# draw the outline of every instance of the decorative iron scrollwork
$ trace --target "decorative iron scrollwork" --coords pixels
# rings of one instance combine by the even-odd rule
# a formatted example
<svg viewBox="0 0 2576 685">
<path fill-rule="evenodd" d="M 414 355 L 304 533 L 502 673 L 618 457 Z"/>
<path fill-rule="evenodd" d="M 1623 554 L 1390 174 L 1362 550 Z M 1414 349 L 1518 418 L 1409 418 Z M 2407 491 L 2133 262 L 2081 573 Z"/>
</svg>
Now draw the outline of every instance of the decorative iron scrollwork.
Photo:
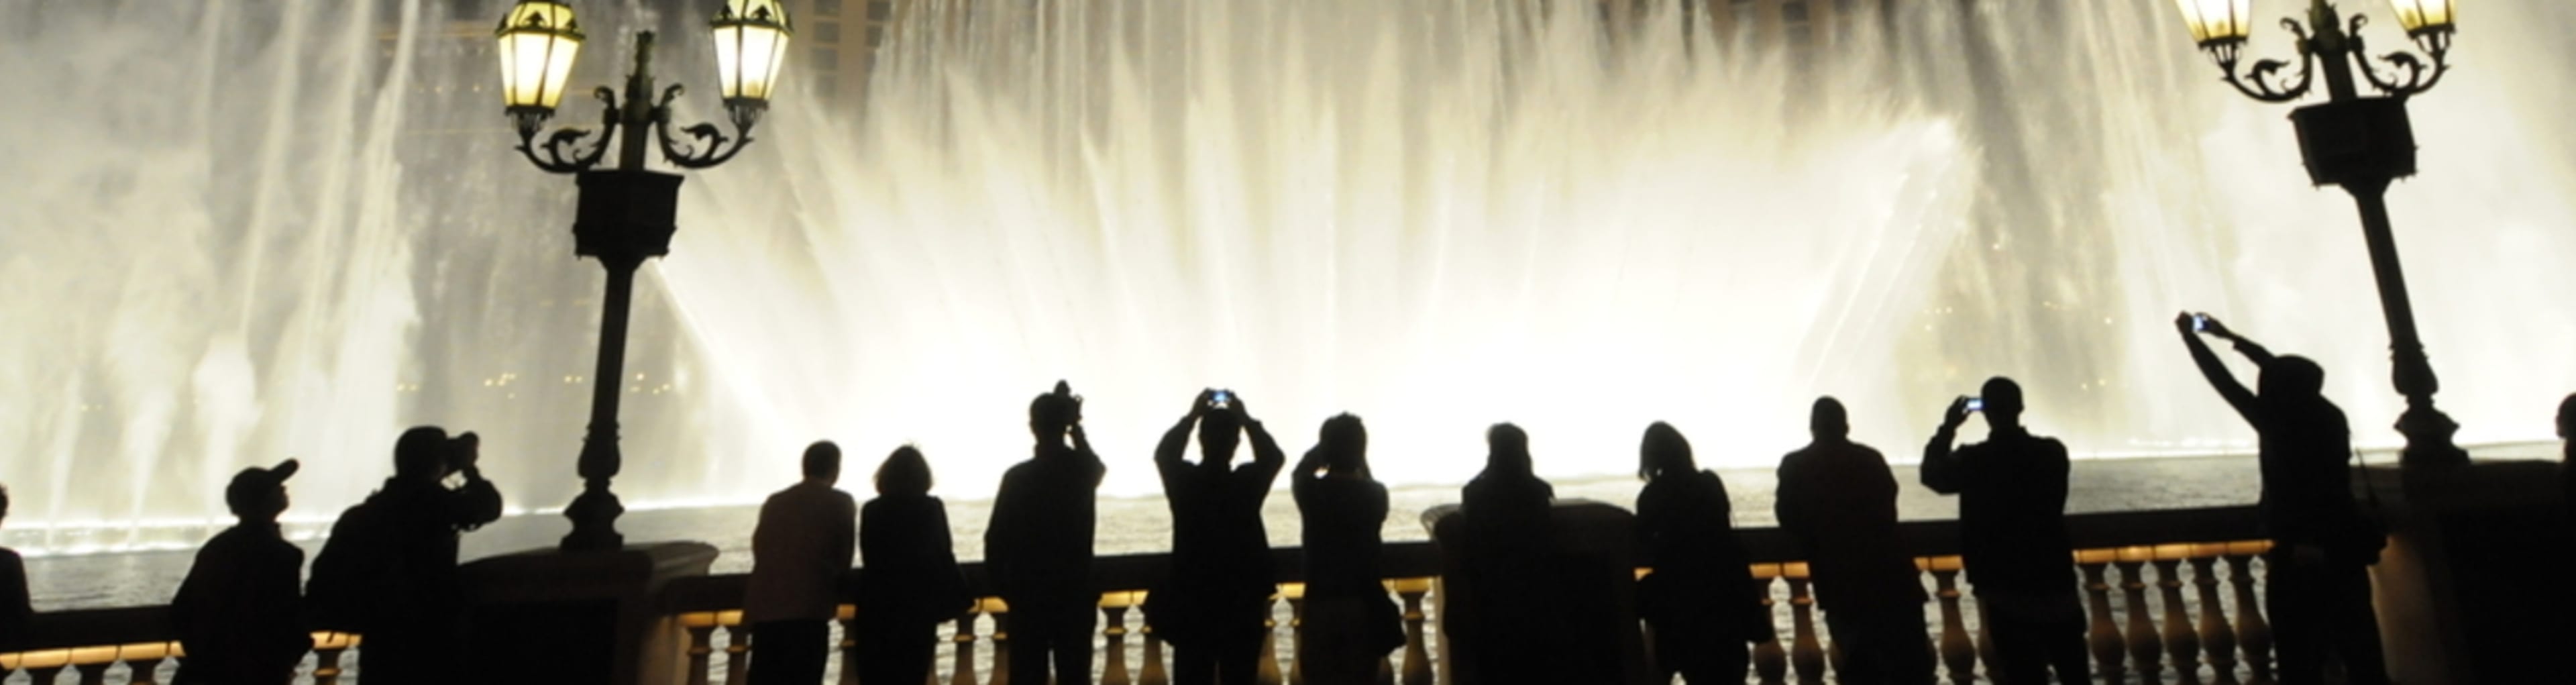
<svg viewBox="0 0 2576 685">
<path fill-rule="evenodd" d="M 2356 15 L 2350 19 L 2348 35 L 2361 73 L 2375 88 L 2392 97 L 2406 97 L 2427 91 L 2434 87 L 2448 71 L 2447 57 L 2453 34 L 2447 28 L 2421 30 L 2412 35 L 2417 47 L 2429 57 L 2430 63 L 2414 54 L 2403 51 L 2391 52 L 2376 58 L 2389 64 L 2393 73 L 2385 76 L 2369 54 L 2361 36 L 2361 30 L 2367 23 L 2367 15 Z"/>
</svg>

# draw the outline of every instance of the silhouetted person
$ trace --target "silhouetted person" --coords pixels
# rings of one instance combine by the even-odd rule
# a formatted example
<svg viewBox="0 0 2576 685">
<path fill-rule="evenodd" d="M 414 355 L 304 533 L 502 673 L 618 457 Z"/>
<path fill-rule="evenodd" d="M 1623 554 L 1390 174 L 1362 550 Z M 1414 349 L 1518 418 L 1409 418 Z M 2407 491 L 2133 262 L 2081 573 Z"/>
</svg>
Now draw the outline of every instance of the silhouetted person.
<svg viewBox="0 0 2576 685">
<path fill-rule="evenodd" d="M 2340 653 L 2350 684 L 2375 685 L 2387 682 L 2367 566 L 2376 562 L 2381 540 L 2367 530 L 2352 495 L 2349 460 L 2353 455 L 2345 414 L 2321 394 L 2324 372 L 2315 362 L 2294 355 L 2276 356 L 2204 314 L 2183 313 L 2174 321 L 2197 366 L 2227 402 L 2258 431 L 2261 484 L 2258 518 L 2274 545 L 2266 557 L 2266 609 L 2272 619 L 2281 684 L 2302 685 L 2321 682 L 2329 653 Z M 2258 392 L 2243 387 L 2195 331 L 2227 340 L 2259 366 Z"/>
<path fill-rule="evenodd" d="M 1669 425 L 1658 421 L 1647 429 L 1641 444 L 1639 476 L 1647 482 L 1636 498 L 1637 525 L 1643 556 L 1640 563 L 1653 569 L 1638 586 L 1639 615 L 1654 630 L 1655 682 L 1668 683 L 1676 673 L 1693 685 L 1743 682 L 1749 663 L 1748 643 L 1773 640 L 1769 609 L 1762 604 L 1763 593 L 1750 574 L 1750 558 L 1731 527 L 1731 503 L 1723 482 L 1714 472 L 1697 469 L 1688 439 Z"/>
<path fill-rule="evenodd" d="M 2065 446 L 2056 439 L 2031 435 L 2019 420 L 2025 406 L 2020 386 L 2009 378 L 1997 377 L 1984 382 L 1979 400 L 1989 429 L 1988 441 L 1953 449 L 1957 430 L 1972 411 L 1969 398 L 1955 399 L 1943 415 L 1941 426 L 1926 445 L 1920 471 L 1922 484 L 1938 493 L 1959 495 L 1962 560 L 1995 644 L 1997 681 L 2015 685 L 2046 683 L 2053 668 L 2059 683 L 2084 685 L 2090 677 L 2085 617 L 2077 593 L 2070 540 L 2063 522 L 2071 466 Z"/>
<path fill-rule="evenodd" d="M 2556 433 L 2562 440 L 2562 501 L 2568 510 L 2570 525 L 2576 525 L 2576 393 L 2570 393 L 2559 406 L 2555 419 Z"/>
<path fill-rule="evenodd" d="M 1009 469 L 1002 480 L 984 540 L 986 570 L 1009 610 L 1009 662 L 1013 680 L 1044 683 L 1052 665 L 1055 685 L 1079 685 L 1091 683 L 1092 633 L 1095 626 L 1099 593 L 1091 584 L 1095 515 L 1095 494 L 1106 468 L 1090 446 L 1081 423 L 1081 399 L 1060 381 L 1053 392 L 1036 397 L 1029 407 L 1029 423 L 1036 441 L 1032 458 Z"/>
<path fill-rule="evenodd" d="M 1159 441 L 1154 457 L 1174 521 L 1170 575 L 1147 596 L 1146 615 L 1155 635 L 1173 646 L 1176 685 L 1253 685 L 1262 643 L 1269 638 L 1270 597 L 1277 587 L 1261 507 L 1285 461 L 1281 448 L 1231 391 L 1212 390 L 1199 394 L 1188 413 Z M 1243 435 L 1249 434 L 1254 460 L 1237 468 L 1231 462 Z M 1194 428 L 1202 451 L 1196 464 L 1186 461 L 1183 454 Z"/>
<path fill-rule="evenodd" d="M 752 543 L 754 562 L 748 581 L 742 620 L 752 626 L 752 648 L 748 677 L 753 685 L 808 685 L 820 681 L 830 651 L 829 624 L 838 612 L 840 580 L 851 564 L 858 513 L 854 497 L 835 487 L 841 471 L 842 451 L 831 441 L 817 441 L 803 451 L 801 481 L 768 497 L 761 508 Z"/>
<path fill-rule="evenodd" d="M 320 605 L 323 627 L 360 632 L 366 641 L 358 650 L 361 677 L 371 685 L 422 683 L 442 685 L 457 682 L 467 610 L 458 573 L 458 535 L 498 519 L 503 504 L 499 492 L 478 472 L 479 442 L 471 431 L 450 439 L 441 428 L 424 426 L 406 430 L 394 448 L 395 474 L 364 501 L 343 512 L 315 563 L 307 591 L 308 603 Z M 450 488 L 445 479 L 462 475 L 462 485 Z"/>
<path fill-rule="evenodd" d="M 878 495 L 862 508 L 860 522 L 861 582 L 856 614 L 859 645 L 859 682 L 863 685 L 913 685 L 927 681 L 935 651 L 938 623 L 957 617 L 972 605 L 954 554 L 944 502 L 928 494 L 932 483 L 931 469 L 918 449 L 906 444 L 890 455 L 874 476 Z"/>
<path fill-rule="evenodd" d="M 1872 448 L 1850 441 L 1847 414 L 1841 402 L 1824 396 L 1811 407 L 1811 444 L 1785 456 L 1779 469 L 1775 512 L 1782 528 L 1803 542 L 1810 565 L 1816 602 L 1823 609 L 1830 634 L 1843 653 L 1842 683 L 1919 685 L 1933 681 L 1933 667 L 1928 650 L 1923 591 L 1917 569 L 1898 536 L 1896 509 L 1897 485 L 1883 455 Z"/>
<path fill-rule="evenodd" d="M 277 518 L 290 504 L 284 481 L 298 471 L 299 463 L 291 458 L 272 468 L 247 468 L 234 475 L 225 491 L 225 503 L 240 522 L 205 543 L 170 605 L 170 616 L 186 655 L 174 680 L 178 685 L 224 685 L 279 684 L 293 682 L 298 663 L 314 644 L 303 620 L 302 576 L 304 551 L 283 539 Z"/>
<path fill-rule="evenodd" d="M 1374 683 L 1381 659 L 1406 642 L 1399 612 L 1381 582 L 1382 527 L 1389 512 L 1387 489 L 1370 476 L 1366 454 L 1367 433 L 1359 417 L 1342 413 L 1323 422 L 1317 442 L 1291 473 L 1292 491 L 1301 516 L 1306 575 L 1306 595 L 1297 658 L 1308 683 Z"/>
<path fill-rule="evenodd" d="M 0 547 L 0 650 L 11 647 L 26 639 L 33 612 L 31 605 L 27 575 L 21 555 L 10 548 Z M 0 521 L 5 521 L 10 505 L 9 495 L 5 486 L 0 486 Z"/>
<path fill-rule="evenodd" d="M 1460 621 L 1443 623 L 1474 639 L 1473 653 L 1482 682 L 1512 684 L 1567 683 L 1560 672 L 1567 664 L 1555 643 L 1561 634 L 1553 621 L 1555 612 L 1548 603 L 1554 574 L 1550 572 L 1552 486 L 1536 476 L 1526 433 L 1514 424 L 1494 424 L 1487 432 L 1489 450 L 1487 466 L 1463 488 L 1461 510 L 1467 533 L 1466 567 L 1477 587 Z"/>
</svg>

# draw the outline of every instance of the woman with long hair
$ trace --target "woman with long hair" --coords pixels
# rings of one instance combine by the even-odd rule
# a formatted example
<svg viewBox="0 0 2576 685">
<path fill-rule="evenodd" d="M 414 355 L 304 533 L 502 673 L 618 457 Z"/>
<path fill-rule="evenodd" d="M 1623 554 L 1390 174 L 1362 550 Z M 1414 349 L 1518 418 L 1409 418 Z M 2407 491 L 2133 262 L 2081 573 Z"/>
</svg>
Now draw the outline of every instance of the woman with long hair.
<svg viewBox="0 0 2576 685">
<path fill-rule="evenodd" d="M 971 603 L 954 555 L 943 501 L 928 494 L 932 483 L 931 471 L 922 453 L 909 444 L 896 449 L 881 465 L 874 478 L 878 496 L 864 504 L 860 518 L 861 581 L 856 616 L 859 643 L 865 646 L 858 658 L 859 682 L 865 685 L 917 685 L 927 680 L 934 656 L 937 624 L 962 614 Z"/>
<path fill-rule="evenodd" d="M 1646 482 L 1636 501 L 1639 546 L 1652 573 L 1639 581 L 1639 613 L 1652 630 L 1657 682 L 1669 682 L 1676 672 L 1691 684 L 1742 682 L 1749 663 L 1748 643 L 1772 640 L 1769 617 L 1749 570 L 1749 557 L 1731 527 L 1731 505 L 1723 481 L 1713 472 L 1696 468 L 1689 441 L 1672 426 L 1658 421 L 1647 428 L 1641 445 L 1639 475 Z"/>
</svg>

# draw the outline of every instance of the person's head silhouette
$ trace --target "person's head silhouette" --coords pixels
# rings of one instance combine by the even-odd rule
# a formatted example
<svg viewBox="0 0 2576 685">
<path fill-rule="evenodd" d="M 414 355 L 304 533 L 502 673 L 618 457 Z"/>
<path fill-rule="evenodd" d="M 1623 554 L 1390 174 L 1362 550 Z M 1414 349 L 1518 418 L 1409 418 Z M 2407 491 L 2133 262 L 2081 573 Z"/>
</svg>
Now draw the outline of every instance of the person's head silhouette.
<svg viewBox="0 0 2576 685">
<path fill-rule="evenodd" d="M 2572 393 L 2561 402 L 2556 417 L 2557 435 L 2563 439 L 2570 440 L 2576 440 L 2576 393 Z M 0 495 L 0 505 L 5 505 L 5 497 Z M 5 506 L 0 506 L 0 510 L 5 510 Z"/>
<path fill-rule="evenodd" d="M 301 468 L 297 460 L 289 459 L 271 468 L 249 467 L 235 474 L 225 490 L 225 500 L 230 512 L 245 523 L 272 523 L 290 504 L 285 482 Z"/>
<path fill-rule="evenodd" d="M 1498 423 L 1489 428 L 1487 436 L 1489 451 L 1487 470 L 1496 474 L 1519 475 L 1531 475 L 1534 470 L 1533 459 L 1529 452 L 1528 437 L 1522 429 L 1510 423 Z"/>
<path fill-rule="evenodd" d="M 1029 425 L 1034 437 L 1042 444 L 1062 444 L 1068 430 L 1080 420 L 1080 401 L 1070 393 L 1066 385 L 1060 381 L 1056 391 L 1039 395 L 1032 400 L 1029 406 Z"/>
<path fill-rule="evenodd" d="M 394 448 L 395 478 L 399 480 L 433 482 L 446 476 L 449 459 L 453 449 L 444 430 L 435 426 L 421 426 L 409 429 L 400 435 Z"/>
<path fill-rule="evenodd" d="M 1811 405 L 1810 424 L 1811 436 L 1816 442 L 1827 443 L 1836 443 L 1848 440 L 1849 426 L 1846 408 L 1835 397 L 1823 396 L 1816 399 Z"/>
<path fill-rule="evenodd" d="M 2023 390 L 2018 383 L 2006 377 L 1998 376 L 1985 381 L 1980 390 L 1980 397 L 1983 406 L 1980 410 L 1991 429 L 2019 428 L 2019 419 L 2024 410 Z"/>
<path fill-rule="evenodd" d="M 0 521 L 5 521 L 10 507 L 9 493 L 5 485 L 0 485 Z"/>
<path fill-rule="evenodd" d="M 1639 475 L 1641 479 L 1652 480 L 1664 474 L 1686 474 L 1696 470 L 1695 463 L 1690 444 L 1680 432 L 1665 422 L 1655 422 L 1646 429 L 1641 442 Z"/>
<path fill-rule="evenodd" d="M 2325 372 L 2315 361 L 2296 355 L 2281 355 L 2262 365 L 2258 379 L 2258 395 L 2267 401 L 2296 401 L 2321 397 Z"/>
<path fill-rule="evenodd" d="M 1323 454 L 1324 463 L 1333 475 L 1350 475 L 1364 478 L 1369 476 L 1366 458 L 1367 432 L 1359 416 L 1343 413 L 1327 419 L 1319 429 L 1318 448 Z"/>
<path fill-rule="evenodd" d="M 898 448 L 887 457 L 875 474 L 874 482 L 879 495 L 926 495 L 932 486 L 932 474 L 924 456 L 915 446 L 907 444 Z"/>
<path fill-rule="evenodd" d="M 802 461 L 802 472 L 806 480 L 823 483 L 827 485 L 836 483 L 841 471 L 842 452 L 835 443 L 827 440 L 814 442 L 804 451 Z"/>
</svg>

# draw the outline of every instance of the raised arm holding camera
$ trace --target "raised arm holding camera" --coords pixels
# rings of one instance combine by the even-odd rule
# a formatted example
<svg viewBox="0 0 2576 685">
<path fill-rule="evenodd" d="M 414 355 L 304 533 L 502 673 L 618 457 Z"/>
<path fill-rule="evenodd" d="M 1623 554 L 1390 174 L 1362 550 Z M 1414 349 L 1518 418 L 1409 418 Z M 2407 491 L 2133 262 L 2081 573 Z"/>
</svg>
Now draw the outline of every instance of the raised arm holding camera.
<svg viewBox="0 0 2576 685">
<path fill-rule="evenodd" d="M 1082 399 L 1062 380 L 1050 392 L 1035 397 L 1028 406 L 1029 426 L 1035 442 L 1031 458 L 1011 467 L 1004 476 L 984 536 L 986 569 L 998 595 L 1008 604 L 1012 621 L 1008 657 L 1013 677 L 1047 683 L 1051 667 L 1056 685 L 1078 685 L 1091 682 L 1091 638 L 1097 619 L 1098 592 L 1091 584 L 1097 489 L 1106 471 L 1102 460 L 1093 452 L 1082 427 Z"/>
<path fill-rule="evenodd" d="M 1158 445 L 1154 457 L 1173 517 L 1172 571 L 1164 583 L 1149 594 L 1145 614 L 1156 635 L 1173 646 L 1177 685 L 1252 685 L 1257 673 L 1261 645 L 1268 637 L 1269 598 L 1277 588 L 1261 509 L 1273 483 L 1285 464 L 1285 455 L 1260 422 L 1250 416 L 1241 398 L 1229 390 L 1202 391 L 1187 414 L 1169 430 Z M 1237 467 L 1231 461 L 1243 435 L 1251 439 L 1254 461 Z M 1194 428 L 1202 454 L 1195 465 L 1182 456 Z"/>
<path fill-rule="evenodd" d="M 359 658 L 370 683 L 457 683 L 455 656 L 462 651 L 466 615 L 458 569 L 458 535 L 498 519 L 503 505 L 499 492 L 478 470 L 479 440 L 471 431 L 451 437 L 440 427 L 424 426 L 404 431 L 394 448 L 396 473 L 362 503 L 344 511 L 314 563 L 306 595 L 322 616 L 320 628 L 358 631 L 367 637 Z"/>
<path fill-rule="evenodd" d="M 1980 397 L 1954 399 L 1925 449 L 1919 477 L 1933 491 L 1960 496 L 1960 531 L 1963 562 L 1994 639 L 2000 677 L 2007 682 L 2046 683 L 2052 668 L 2059 683 L 2085 683 L 2090 679 L 2085 620 L 2070 559 L 2073 549 L 2063 521 L 2071 468 L 2066 447 L 2056 439 L 2031 434 L 2020 420 L 2024 408 L 2022 388 L 2009 378 L 1996 377 L 1984 382 Z M 1972 412 L 1983 414 L 1989 429 L 1987 441 L 1953 449 L 1958 429 Z"/>
<path fill-rule="evenodd" d="M 2221 396 L 2258 431 L 2261 484 L 2259 519 L 2274 548 L 2267 554 L 2266 604 L 2275 632 L 2282 684 L 2321 683 L 2329 652 L 2340 652 L 2351 684 L 2370 685 L 2387 682 L 2367 566 L 2375 562 L 2386 536 L 2362 518 L 2352 493 L 2349 462 L 2353 454 L 2346 415 L 2322 394 L 2324 370 L 2316 362 L 2294 355 L 2275 355 L 2205 313 L 2179 313 L 2173 322 L 2196 364 Z M 2249 392 L 2201 338 L 2205 335 L 2228 341 L 2259 366 L 2258 389 Z"/>
</svg>

